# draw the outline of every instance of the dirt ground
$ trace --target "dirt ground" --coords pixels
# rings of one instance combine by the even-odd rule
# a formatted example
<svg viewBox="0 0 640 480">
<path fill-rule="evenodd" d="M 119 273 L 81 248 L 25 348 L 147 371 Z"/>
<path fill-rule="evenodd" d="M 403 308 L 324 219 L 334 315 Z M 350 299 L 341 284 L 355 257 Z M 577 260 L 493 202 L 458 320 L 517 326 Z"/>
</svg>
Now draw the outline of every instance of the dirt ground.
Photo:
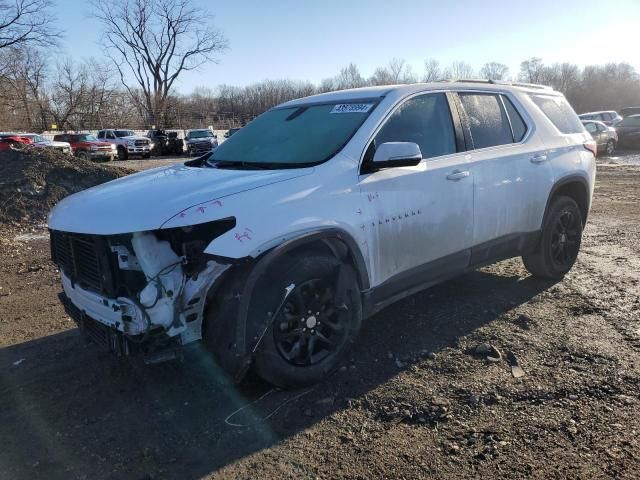
<svg viewBox="0 0 640 480">
<path fill-rule="evenodd" d="M 1 234 L 0 245 L 0 479 L 34 479 L 377 478 L 596 478 L 640 479 L 640 166 L 639 155 L 622 155 L 599 165 L 595 199 L 578 264 L 563 281 L 555 284 L 529 278 L 519 259 L 509 260 L 450 281 L 387 308 L 364 324 L 357 346 L 339 370 L 315 388 L 291 392 L 276 391 L 252 377 L 239 386 L 230 385 L 205 356 L 195 352 L 184 362 L 149 367 L 123 364 L 85 344 L 58 302 L 59 275 L 49 261 L 48 243 L 41 226 Z M 487 343 L 499 351 L 503 357 L 494 362 L 475 352 Z"/>
</svg>

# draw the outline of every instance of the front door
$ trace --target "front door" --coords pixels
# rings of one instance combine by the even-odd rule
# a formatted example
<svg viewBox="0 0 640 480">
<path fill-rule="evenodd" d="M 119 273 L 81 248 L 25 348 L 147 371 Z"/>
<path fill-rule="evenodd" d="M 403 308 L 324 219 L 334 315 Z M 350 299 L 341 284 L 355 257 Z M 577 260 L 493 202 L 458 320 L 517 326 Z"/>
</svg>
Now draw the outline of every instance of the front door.
<svg viewBox="0 0 640 480">
<path fill-rule="evenodd" d="M 367 249 L 372 277 L 372 287 L 386 282 L 396 289 L 410 288 L 413 284 L 424 283 L 433 277 L 449 276 L 463 270 L 468 264 L 473 228 L 473 179 L 467 167 L 467 158 L 461 139 L 457 137 L 447 96 L 443 93 L 428 93 L 411 97 L 398 106 L 371 140 L 363 165 L 373 156 L 376 146 L 386 142 L 413 142 L 419 145 L 423 159 L 417 166 L 391 168 L 361 175 L 359 184 L 362 198 L 362 227 L 367 233 Z M 388 291 L 389 296 L 397 292 Z"/>
</svg>

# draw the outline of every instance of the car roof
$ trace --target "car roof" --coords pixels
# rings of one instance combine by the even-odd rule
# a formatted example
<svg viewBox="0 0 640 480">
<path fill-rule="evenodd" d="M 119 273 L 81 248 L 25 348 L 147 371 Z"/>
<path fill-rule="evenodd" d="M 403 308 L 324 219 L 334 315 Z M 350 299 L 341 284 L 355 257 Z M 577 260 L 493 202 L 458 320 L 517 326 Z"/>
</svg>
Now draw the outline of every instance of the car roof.
<svg viewBox="0 0 640 480">
<path fill-rule="evenodd" d="M 365 87 L 328 92 L 293 100 L 280 104 L 276 109 L 308 104 L 356 101 L 361 100 L 370 100 L 394 94 L 401 97 L 425 91 L 439 90 L 479 89 L 492 91 L 519 90 L 531 92 L 558 95 L 562 94 L 546 86 L 514 82 L 467 79 L 463 80 L 450 80 L 438 82 Z"/>
</svg>

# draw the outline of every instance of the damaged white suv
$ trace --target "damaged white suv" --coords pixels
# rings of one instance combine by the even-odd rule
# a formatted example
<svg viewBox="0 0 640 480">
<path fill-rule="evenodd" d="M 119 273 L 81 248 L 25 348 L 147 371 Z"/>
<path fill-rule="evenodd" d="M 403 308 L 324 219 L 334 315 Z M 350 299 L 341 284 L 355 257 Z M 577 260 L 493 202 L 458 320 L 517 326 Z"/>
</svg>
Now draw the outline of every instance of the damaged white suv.
<svg viewBox="0 0 640 480">
<path fill-rule="evenodd" d="M 595 144 L 561 93 L 534 85 L 466 81 L 368 88 L 329 93 L 287 102 L 264 113 L 209 154 L 183 164 L 138 173 L 70 196 L 55 207 L 49 217 L 53 260 L 60 268 L 65 306 L 89 338 L 120 355 L 140 353 L 150 362 L 172 357 L 187 346 L 202 345 L 233 378 L 240 379 L 252 364 L 263 379 L 285 387 L 315 382 L 333 368 L 354 339 L 363 319 L 394 301 L 473 268 L 509 257 L 522 256 L 528 270 L 539 277 L 562 278 L 576 259 L 593 192 L 595 172 Z"/>
</svg>

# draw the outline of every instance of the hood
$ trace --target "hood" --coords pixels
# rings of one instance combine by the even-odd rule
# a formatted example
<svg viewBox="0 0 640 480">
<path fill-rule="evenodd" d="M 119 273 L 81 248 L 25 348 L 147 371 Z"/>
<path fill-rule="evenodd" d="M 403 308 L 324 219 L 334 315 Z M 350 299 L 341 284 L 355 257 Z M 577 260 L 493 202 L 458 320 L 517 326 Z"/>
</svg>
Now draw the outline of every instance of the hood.
<svg viewBox="0 0 640 480">
<path fill-rule="evenodd" d="M 158 229 L 169 219 L 185 209 L 208 201 L 212 201 L 271 184 L 290 180 L 313 172 L 313 168 L 279 170 L 242 170 L 190 167 L 179 164 L 173 166 L 156 168 L 128 176 L 88 189 L 65 198 L 54 207 L 49 216 L 48 224 L 50 229 L 72 232 L 106 235 Z"/>
</svg>

